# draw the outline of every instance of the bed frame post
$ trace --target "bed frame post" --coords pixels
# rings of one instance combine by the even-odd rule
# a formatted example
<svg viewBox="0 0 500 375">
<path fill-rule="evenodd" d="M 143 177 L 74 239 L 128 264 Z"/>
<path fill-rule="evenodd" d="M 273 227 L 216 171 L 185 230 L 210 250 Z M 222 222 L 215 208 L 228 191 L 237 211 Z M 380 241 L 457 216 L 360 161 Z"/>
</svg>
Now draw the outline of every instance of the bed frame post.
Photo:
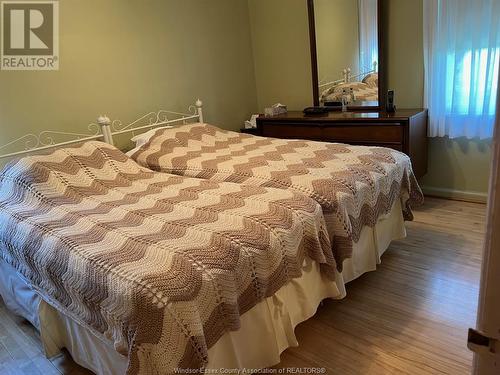
<svg viewBox="0 0 500 375">
<path fill-rule="evenodd" d="M 203 111 L 202 108 L 203 104 L 201 100 L 199 99 L 198 99 L 195 104 L 196 106 L 199 119 L 200 124 L 201 123 L 204 123 L 203 115 Z"/>
<path fill-rule="evenodd" d="M 101 114 L 97 120 L 97 122 L 101 128 L 101 132 L 103 136 L 105 142 L 111 145 L 114 145 L 111 129 L 110 124 L 111 126 L 111 121 L 108 117 L 104 115 L 103 117 Z"/>
</svg>

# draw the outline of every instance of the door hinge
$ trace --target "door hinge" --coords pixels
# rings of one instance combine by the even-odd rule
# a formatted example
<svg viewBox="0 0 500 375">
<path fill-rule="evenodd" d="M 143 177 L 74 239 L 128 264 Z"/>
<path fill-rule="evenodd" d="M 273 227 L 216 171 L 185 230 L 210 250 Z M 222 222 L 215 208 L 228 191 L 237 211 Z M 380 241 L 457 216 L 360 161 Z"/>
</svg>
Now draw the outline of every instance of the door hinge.
<svg viewBox="0 0 500 375">
<path fill-rule="evenodd" d="M 486 335 L 474 329 L 469 328 L 468 334 L 468 338 L 467 347 L 472 351 L 479 354 L 483 353 L 484 354 L 488 353 L 495 354 L 497 353 L 498 346 L 498 340 L 494 338 L 486 336 Z"/>
</svg>

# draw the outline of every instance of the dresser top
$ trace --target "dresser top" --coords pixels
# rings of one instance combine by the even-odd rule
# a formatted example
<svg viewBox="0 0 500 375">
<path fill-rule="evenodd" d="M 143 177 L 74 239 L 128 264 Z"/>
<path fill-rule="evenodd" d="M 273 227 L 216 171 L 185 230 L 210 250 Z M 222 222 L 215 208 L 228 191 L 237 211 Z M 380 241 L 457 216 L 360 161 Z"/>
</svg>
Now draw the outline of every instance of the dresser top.
<svg viewBox="0 0 500 375">
<path fill-rule="evenodd" d="M 285 121 L 315 122 L 328 121 L 350 121 L 377 120 L 390 120 L 394 121 L 401 120 L 407 120 L 407 119 L 427 111 L 424 109 L 398 109 L 396 112 L 390 113 L 383 111 L 350 111 L 346 112 L 338 111 L 333 111 L 320 115 L 306 115 L 301 111 L 290 111 L 285 114 L 274 116 L 268 116 L 260 115 L 258 119 L 268 121 L 278 121 L 276 122 Z"/>
</svg>

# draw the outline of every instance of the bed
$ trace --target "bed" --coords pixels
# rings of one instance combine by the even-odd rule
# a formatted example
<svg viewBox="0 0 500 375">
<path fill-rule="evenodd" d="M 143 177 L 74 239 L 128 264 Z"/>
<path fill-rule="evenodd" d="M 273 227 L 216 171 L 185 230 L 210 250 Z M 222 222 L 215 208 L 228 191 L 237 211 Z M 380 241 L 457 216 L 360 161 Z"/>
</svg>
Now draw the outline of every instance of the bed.
<svg viewBox="0 0 500 375">
<path fill-rule="evenodd" d="M 267 138 L 227 131 L 205 123 L 196 123 L 176 127 L 159 129 L 134 138 L 138 145 L 128 153 L 138 164 L 153 170 L 217 181 L 227 181 L 253 186 L 264 186 L 290 190 L 303 193 L 316 200 L 322 207 L 338 270 L 342 271 L 344 261 L 352 257 L 354 243 L 358 243 L 363 227 L 374 227 L 380 216 L 389 213 L 396 201 L 400 202 L 404 219 L 412 220 L 411 207 L 422 203 L 423 196 L 412 170 L 409 156 L 388 148 L 364 146 L 352 146 L 344 144 Z"/>
<path fill-rule="evenodd" d="M 24 280 L 52 307 L 112 346 L 117 353 L 127 358 L 127 374 L 174 373 L 176 369 L 198 369 L 208 365 L 208 351 L 228 332 L 237 331 L 241 324 L 240 317 L 302 275 L 303 267 L 311 269 L 312 277 L 325 285 L 318 298 L 341 296 L 335 285 L 335 263 L 320 206 L 307 196 L 284 190 L 215 182 L 154 172 L 141 167 L 114 147 L 100 142 L 86 142 L 80 146 L 58 149 L 47 155 L 25 157 L 7 167 L 0 176 L 0 243 L 3 262 L 20 273 Z"/>
<path fill-rule="evenodd" d="M 319 86 L 320 98 L 320 103 L 328 105 L 328 103 L 337 103 L 342 102 L 342 97 L 346 91 L 348 93 L 353 92 L 356 101 L 367 102 L 374 102 L 378 101 L 378 79 L 377 64 L 375 61 L 373 68 L 364 72 L 359 73 L 355 75 L 351 75 L 351 69 L 346 67 L 343 71 L 343 77 L 344 78 L 328 82 L 322 83 Z"/>
<path fill-rule="evenodd" d="M 294 331 L 296 326 L 314 315 L 321 301 L 327 298 L 340 299 L 346 295 L 344 284 L 369 271 L 374 271 L 381 260 L 382 255 L 393 240 L 404 238 L 406 234 L 399 204 L 396 204 L 391 213 L 381 218 L 374 228 L 365 228 L 360 240 L 355 246 L 353 258 L 344 262 L 344 270 L 334 283 L 322 277 L 317 264 L 306 258 L 302 270 L 302 277 L 293 280 L 279 290 L 271 297 L 265 299 L 240 317 L 240 329 L 224 334 L 208 352 L 207 370 L 234 369 L 261 369 L 280 363 L 280 354 L 290 346 L 300 346 Z M 114 349 L 113 343 L 101 337 L 44 300 L 43 294 L 38 292 L 16 269 L 0 259 L 0 294 L 9 310 L 31 322 L 39 331 L 46 356 L 50 358 L 59 354 L 61 349 L 66 348 L 77 363 L 97 374 L 125 375 L 128 364 L 127 358 Z"/>
<path fill-rule="evenodd" d="M 379 90 L 377 86 L 371 86 L 370 84 L 363 82 L 349 82 L 347 83 L 341 83 L 322 92 L 320 99 L 321 103 L 336 102 L 341 102 L 344 89 L 348 92 L 352 89 L 354 96 L 355 94 L 356 101 L 378 101 L 378 90 Z"/>
<path fill-rule="evenodd" d="M 33 136 L 22 137 L 20 141 L 31 145 L 31 150 L 9 153 L 0 157 L 16 157 L 29 153 L 57 149 L 49 156 L 31 157 L 2 172 L 9 185 L 0 182 L 0 206 L 4 222 L 27 212 L 12 204 L 14 198 L 32 208 L 36 200 L 47 194 L 50 199 L 69 198 L 63 186 L 82 187 L 86 202 L 95 205 L 111 196 L 124 196 L 123 191 L 137 185 L 137 175 L 153 182 L 146 184 L 158 194 L 167 194 L 172 207 L 191 212 L 185 202 L 192 202 L 202 213 L 201 218 L 213 218 L 213 209 L 229 193 L 240 221 L 250 220 L 253 211 L 266 227 L 279 226 L 275 239 L 286 240 L 287 248 L 297 250 L 290 273 L 284 278 L 273 278 L 259 298 L 240 304 L 232 289 L 228 294 L 238 301 L 237 307 L 232 303 L 224 310 L 236 312 L 223 329 L 216 325 L 205 331 L 203 319 L 196 317 L 189 321 L 199 335 L 165 335 L 179 338 L 175 344 L 148 345 L 135 339 L 125 327 L 139 327 L 130 323 L 126 310 L 118 308 L 126 295 L 116 280 L 93 271 L 99 286 L 112 285 L 118 300 L 108 299 L 104 310 L 94 307 L 94 294 L 80 290 L 71 283 L 59 283 L 60 278 L 41 263 L 37 263 L 22 250 L 31 249 L 34 255 L 40 248 L 36 242 L 43 238 L 50 243 L 55 223 L 42 222 L 37 228 L 51 229 L 40 235 L 32 227 L 31 236 L 13 236 L 24 224 L 24 220 L 1 229 L 0 254 L 0 294 L 9 309 L 28 320 L 39 329 L 47 357 L 53 356 L 66 347 L 77 363 L 99 374 L 170 373 L 177 367 L 259 369 L 279 363 L 281 353 L 288 347 L 298 345 L 294 332 L 295 326 L 314 315 L 319 304 L 325 298 L 341 299 L 346 295 L 345 284 L 366 272 L 374 270 L 391 241 L 405 237 L 404 214 L 407 210 L 405 199 L 394 199 L 371 225 L 363 225 L 351 247 L 352 255 L 338 265 L 338 257 L 330 243 L 330 233 L 320 205 L 302 192 L 286 189 L 193 178 L 170 173 L 154 172 L 138 165 L 112 146 L 114 136 L 163 127 L 181 128 L 193 121 L 204 121 L 199 100 L 190 115 L 163 111 L 146 115 L 125 126 L 102 115 L 98 121 L 101 131 L 90 135 L 80 134 L 76 140 L 54 144 L 52 134 L 47 132 L 33 140 Z M 83 255 L 96 254 L 113 247 L 92 245 L 85 234 L 90 224 L 86 218 L 78 221 L 79 240 L 87 243 Z M 271 204 L 302 219 L 296 220 L 298 227 L 283 228 L 275 219 L 276 213 L 265 215 Z M 64 280 L 79 280 L 82 263 L 88 271 L 93 263 L 85 261 L 66 263 L 73 265 L 74 277 Z M 239 233 L 247 240 L 237 246 L 254 248 L 261 235 L 248 238 L 249 230 Z M 210 308 L 194 310 L 187 308 L 190 318 L 197 313 L 205 318 Z M 50 183 L 34 184 L 34 176 L 51 176 Z M 307 245 L 317 249 L 311 254 L 302 252 L 305 245 L 299 238 L 308 239 Z M 131 190 L 129 205 L 140 204 L 141 199 Z M 102 224 L 109 224 L 114 215 L 97 215 Z M 187 341 L 195 350 L 179 359 Z M 61 299 L 52 292 L 68 293 L 76 299 Z M 10 244 L 13 238 L 18 241 L 29 239 L 28 246 Z M 111 175 L 120 175 L 120 185 L 108 180 Z M 168 331 L 183 330 L 184 324 L 174 324 Z M 220 235 L 220 230 L 206 223 L 213 235 Z M 201 242 L 195 229 L 196 241 L 185 241 L 184 246 Z M 184 217 L 183 228 L 192 226 L 192 222 Z M 99 234 L 103 241 L 110 236 L 107 230 Z M 65 264 L 56 258 L 47 261 L 51 264 Z M 135 232 L 127 237 L 131 242 L 139 234 Z M 148 298 L 156 298 L 155 302 L 162 303 L 153 292 Z M 112 191 L 111 195 L 103 193 L 103 186 Z M 13 189 L 14 182 L 22 185 L 21 189 Z M 211 198 L 217 200 L 205 211 Z M 171 120 L 166 114 L 181 115 Z M 121 214 L 130 218 L 131 213 L 125 210 Z M 154 326 L 159 333 L 166 327 Z M 65 162 L 61 169 L 61 154 Z M 304 218 L 310 225 L 305 229 Z M 107 144 L 95 142 L 103 139 Z M 43 208 L 38 213 L 43 217 Z M 97 327 L 91 322 L 100 322 Z M 260 271 L 259 276 L 268 274 Z"/>
</svg>

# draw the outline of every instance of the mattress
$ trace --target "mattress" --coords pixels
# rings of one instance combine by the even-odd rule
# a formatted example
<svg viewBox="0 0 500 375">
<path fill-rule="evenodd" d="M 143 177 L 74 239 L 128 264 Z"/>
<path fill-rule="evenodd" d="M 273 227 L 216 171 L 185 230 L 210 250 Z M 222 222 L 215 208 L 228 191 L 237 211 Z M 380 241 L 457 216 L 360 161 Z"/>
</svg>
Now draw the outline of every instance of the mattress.
<svg viewBox="0 0 500 375">
<path fill-rule="evenodd" d="M 363 227 L 359 240 L 355 245 L 353 258 L 345 260 L 342 273 L 338 273 L 334 282 L 324 277 L 320 272 L 318 264 L 307 258 L 304 260 L 302 276 L 285 285 L 272 296 L 259 303 L 241 317 L 241 328 L 237 331 L 225 334 L 209 351 L 208 369 L 232 368 L 247 369 L 265 368 L 279 363 L 281 354 L 287 347 L 299 345 L 294 333 L 295 326 L 313 316 L 320 302 L 326 298 L 340 299 L 346 295 L 345 284 L 366 272 L 375 270 L 391 241 L 402 238 L 406 235 L 400 202 L 396 201 L 388 214 L 381 216 L 374 227 Z M 103 339 L 56 309 L 43 299 L 17 271 L 4 262 L 0 260 L 0 294 L 9 309 L 28 320 L 40 330 L 42 343 L 48 358 L 57 355 L 62 348 L 67 348 L 76 362 L 98 374 L 123 375 L 127 367 L 127 358 L 115 351 L 112 343 Z"/>
</svg>

